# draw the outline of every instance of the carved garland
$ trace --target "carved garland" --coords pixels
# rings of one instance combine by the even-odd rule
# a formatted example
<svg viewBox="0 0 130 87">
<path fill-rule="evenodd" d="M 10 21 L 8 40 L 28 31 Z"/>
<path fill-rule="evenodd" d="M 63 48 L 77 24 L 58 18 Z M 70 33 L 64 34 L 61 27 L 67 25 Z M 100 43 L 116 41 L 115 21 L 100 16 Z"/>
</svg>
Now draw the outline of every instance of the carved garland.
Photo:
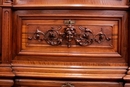
<svg viewBox="0 0 130 87">
<path fill-rule="evenodd" d="M 71 47 L 71 42 L 74 41 L 75 41 L 76 45 L 85 46 L 91 45 L 94 41 L 100 44 L 101 43 L 105 41 L 106 39 L 106 41 L 110 41 L 111 39 L 112 38 L 105 36 L 107 35 L 103 33 L 103 29 L 101 27 L 101 31 L 98 34 L 94 35 L 93 36 L 93 32 L 89 29 L 88 28 L 79 26 L 79 28 L 81 32 L 79 35 L 76 31 L 76 30 L 72 24 L 73 23 L 70 19 L 69 21 L 66 28 L 64 28 L 64 32 L 62 33 L 58 31 L 62 28 L 61 27 L 60 25 L 57 29 L 54 29 L 54 27 L 50 27 L 52 28 L 44 33 L 45 32 L 43 32 L 38 29 L 36 31 L 32 37 L 28 37 L 28 40 L 32 40 L 32 39 L 36 40 L 41 41 L 45 40 L 47 44 L 54 46 L 57 46 L 62 44 L 63 40 L 66 42 L 67 47 Z"/>
</svg>

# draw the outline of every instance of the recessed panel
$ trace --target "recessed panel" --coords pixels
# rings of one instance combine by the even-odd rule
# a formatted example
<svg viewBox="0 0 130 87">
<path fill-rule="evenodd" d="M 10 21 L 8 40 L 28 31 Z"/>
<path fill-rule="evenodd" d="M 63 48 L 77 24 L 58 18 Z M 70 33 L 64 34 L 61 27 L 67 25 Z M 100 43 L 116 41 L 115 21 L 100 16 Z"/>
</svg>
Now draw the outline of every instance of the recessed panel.
<svg viewBox="0 0 130 87">
<path fill-rule="evenodd" d="M 90 53 L 95 54 L 99 53 L 99 54 L 103 55 L 102 54 L 112 53 L 118 56 L 120 55 L 118 49 L 117 49 L 119 45 L 118 44 L 118 38 L 119 40 L 118 33 L 118 21 L 109 21 L 102 20 L 104 21 L 93 19 L 94 20 L 81 19 L 83 20 L 75 19 L 70 20 L 68 17 L 68 20 L 61 19 L 57 20 L 53 19 L 39 20 L 23 20 L 22 31 L 22 47 L 21 52 L 35 52 L 34 54 L 44 53 L 42 54 L 51 53 L 62 54 L 67 55 L 65 54 L 74 55 L 78 55 L 76 54 L 82 55 L 82 54 L 86 55 Z"/>
<path fill-rule="evenodd" d="M 24 10 L 19 10 L 14 13 L 14 19 L 16 20 L 14 24 L 16 24 L 13 30 L 17 33 L 13 33 L 14 39 L 14 58 L 17 59 L 27 60 L 25 59 L 32 60 L 30 59 L 37 60 L 38 60 L 58 61 L 57 58 L 59 58 L 59 61 L 71 61 L 76 58 L 76 62 L 85 60 L 86 61 L 97 61 L 96 58 L 100 59 L 100 61 L 106 61 L 106 59 L 110 59 L 109 61 L 119 62 L 123 61 L 123 62 L 127 59 L 127 55 L 126 51 L 125 46 L 127 46 L 127 29 L 122 26 L 127 26 L 126 21 L 127 15 L 128 14 L 123 11 L 97 11 L 85 10 L 81 11 L 77 10 L 37 10 L 39 11 L 31 10 L 26 11 Z"/>
</svg>

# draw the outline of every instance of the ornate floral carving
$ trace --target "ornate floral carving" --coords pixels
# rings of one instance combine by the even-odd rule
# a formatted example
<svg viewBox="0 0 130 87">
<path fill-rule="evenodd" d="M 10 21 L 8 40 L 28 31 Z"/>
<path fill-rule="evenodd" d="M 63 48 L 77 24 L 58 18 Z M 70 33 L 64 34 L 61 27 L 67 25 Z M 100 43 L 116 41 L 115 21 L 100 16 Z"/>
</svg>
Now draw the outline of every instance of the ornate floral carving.
<svg viewBox="0 0 130 87">
<path fill-rule="evenodd" d="M 112 38 L 105 36 L 107 35 L 103 33 L 103 29 L 101 27 L 101 31 L 94 37 L 96 38 L 94 38 L 97 43 L 101 43 L 105 41 L 105 40 L 110 41 L 111 39 Z"/>
<path fill-rule="evenodd" d="M 89 45 L 93 43 L 93 38 L 94 38 L 93 34 L 91 30 L 87 28 L 79 27 L 80 31 L 81 29 L 81 33 L 78 40 L 77 38 L 76 41 L 79 45 L 84 46 Z"/>
<path fill-rule="evenodd" d="M 44 37 L 45 37 L 46 42 L 50 45 L 54 46 L 59 45 L 61 45 L 62 41 L 61 37 L 60 39 L 60 35 L 57 29 L 56 31 L 52 26 L 52 29 L 51 29 L 46 32 Z M 61 28 L 60 26 L 59 29 Z"/>
<path fill-rule="evenodd" d="M 92 30 L 85 27 L 79 26 L 79 28 L 78 28 L 81 32 L 82 33 L 77 33 L 75 28 L 71 23 L 70 21 L 64 29 L 64 32 L 63 33 L 58 30 L 61 30 L 62 28 L 60 25 L 59 27 L 55 29 L 54 27 L 50 27 L 52 28 L 45 32 L 40 31 L 37 27 L 36 31 L 32 37 L 28 37 L 28 40 L 32 40 L 32 39 L 36 40 L 41 41 L 45 40 L 47 44 L 54 46 L 57 46 L 62 44 L 64 40 L 65 44 L 66 42 L 67 47 L 71 47 L 71 43 L 74 42 L 75 42 L 76 45 L 85 46 L 90 45 L 94 42 L 99 43 L 99 44 L 105 41 L 106 39 L 106 41 L 110 41 L 111 39 L 112 38 L 108 38 L 104 32 L 103 34 L 103 30 L 101 27 L 101 31 L 99 31 L 95 36 L 92 31 Z"/>
<path fill-rule="evenodd" d="M 75 39 L 76 35 L 76 29 L 74 27 L 74 25 L 73 27 L 70 23 L 65 29 L 64 27 L 64 31 L 63 38 L 66 39 L 67 43 L 67 46 L 70 47 L 71 47 L 71 42 Z"/>
</svg>

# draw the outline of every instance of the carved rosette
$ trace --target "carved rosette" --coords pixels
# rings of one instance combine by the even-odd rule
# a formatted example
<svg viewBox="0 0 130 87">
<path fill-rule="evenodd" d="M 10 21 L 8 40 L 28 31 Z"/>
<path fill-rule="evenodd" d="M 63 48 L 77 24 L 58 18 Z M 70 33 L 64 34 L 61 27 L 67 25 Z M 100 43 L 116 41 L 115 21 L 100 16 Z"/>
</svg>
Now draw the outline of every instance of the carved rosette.
<svg viewBox="0 0 130 87">
<path fill-rule="evenodd" d="M 79 27 L 80 31 L 81 29 L 81 33 L 78 40 L 77 38 L 76 41 L 76 42 L 81 46 L 91 45 L 93 42 L 93 38 L 94 38 L 93 34 L 91 30 L 87 28 Z"/>
<path fill-rule="evenodd" d="M 101 27 L 101 31 L 96 35 L 95 36 L 94 40 L 95 38 L 95 42 L 100 43 L 106 41 L 104 40 L 110 41 L 111 39 L 112 38 L 108 38 L 103 32 L 103 29 Z"/>
<path fill-rule="evenodd" d="M 62 45 L 63 42 L 65 42 L 67 46 L 67 47 L 71 47 L 73 42 L 75 42 L 75 45 L 83 46 L 87 46 L 93 44 L 93 42 L 95 42 L 99 44 L 104 42 L 105 41 L 110 41 L 111 39 L 109 36 L 108 38 L 104 32 L 103 34 L 103 28 L 101 28 L 101 32 L 100 30 L 95 36 L 92 31 L 92 30 L 85 27 L 80 26 L 79 25 L 78 30 L 80 30 L 80 33 L 77 33 L 77 29 L 70 23 L 74 23 L 69 20 L 70 21 L 66 23 L 68 23 L 65 28 L 63 28 L 60 26 L 56 28 L 52 27 L 48 31 L 44 32 L 43 32 L 37 28 L 34 34 L 32 34 L 34 35 L 30 37 L 29 35 L 28 40 L 33 40 L 31 39 L 37 40 L 41 42 L 41 41 L 45 41 L 48 44 L 54 46 Z M 63 32 L 60 32 L 61 29 L 63 29 Z"/>
</svg>

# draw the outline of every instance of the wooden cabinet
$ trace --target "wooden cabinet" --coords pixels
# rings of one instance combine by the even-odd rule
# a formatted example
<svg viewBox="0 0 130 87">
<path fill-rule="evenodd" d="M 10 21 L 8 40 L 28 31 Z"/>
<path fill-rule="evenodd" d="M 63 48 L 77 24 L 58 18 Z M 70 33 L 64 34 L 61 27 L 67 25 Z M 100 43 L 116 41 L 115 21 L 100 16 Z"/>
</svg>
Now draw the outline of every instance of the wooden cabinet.
<svg viewBox="0 0 130 87">
<path fill-rule="evenodd" d="M 1 7 L 2 19 L 2 42 L 2 62 L 1 66 L 2 70 L 7 72 L 11 74 L 4 73 L 6 80 L 0 80 L 7 82 L 10 78 L 11 83 L 15 87 L 120 87 L 129 86 L 129 73 L 128 69 L 129 65 L 129 18 L 129 4 L 128 0 L 65 0 L 16 0 L 3 0 Z M 7 70 L 2 69 L 6 65 Z M 128 75 L 126 74 L 128 71 Z"/>
</svg>

